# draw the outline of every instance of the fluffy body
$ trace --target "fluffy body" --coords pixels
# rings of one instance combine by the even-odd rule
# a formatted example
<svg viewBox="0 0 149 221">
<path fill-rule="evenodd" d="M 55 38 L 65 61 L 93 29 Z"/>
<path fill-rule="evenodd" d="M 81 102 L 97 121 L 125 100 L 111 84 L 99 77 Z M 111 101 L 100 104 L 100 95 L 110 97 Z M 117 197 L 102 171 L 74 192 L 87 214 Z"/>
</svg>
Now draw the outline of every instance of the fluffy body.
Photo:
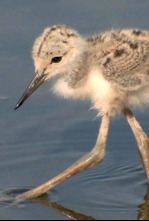
<svg viewBox="0 0 149 221">
<path fill-rule="evenodd" d="M 107 113 L 112 116 L 123 111 L 124 108 L 139 107 L 149 103 L 149 32 L 144 30 L 132 29 L 113 30 L 103 33 L 87 37 L 83 37 L 76 31 L 64 25 L 54 25 L 54 26 L 46 28 L 40 36 L 35 41 L 32 52 L 35 65 L 35 69 L 38 75 L 46 75 L 45 81 L 53 77 L 57 77 L 53 88 L 53 92 L 65 98 L 82 99 L 91 99 L 94 108 L 98 110 L 99 114 L 102 115 Z M 62 57 L 61 61 L 57 63 L 52 62 L 53 57 Z"/>
</svg>

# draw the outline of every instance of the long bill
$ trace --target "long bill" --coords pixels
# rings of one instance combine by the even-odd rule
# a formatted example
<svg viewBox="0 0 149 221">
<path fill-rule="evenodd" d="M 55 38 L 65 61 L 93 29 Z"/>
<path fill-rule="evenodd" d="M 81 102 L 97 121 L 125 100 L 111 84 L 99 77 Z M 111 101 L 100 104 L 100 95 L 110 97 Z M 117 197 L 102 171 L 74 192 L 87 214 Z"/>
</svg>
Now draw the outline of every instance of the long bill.
<svg viewBox="0 0 149 221">
<path fill-rule="evenodd" d="M 29 85 L 26 90 L 21 97 L 17 103 L 14 109 L 15 109 L 15 110 L 19 108 L 32 93 L 43 83 L 44 83 L 46 78 L 46 74 L 40 74 L 42 75 L 36 74 L 35 77 L 34 77 Z"/>
</svg>

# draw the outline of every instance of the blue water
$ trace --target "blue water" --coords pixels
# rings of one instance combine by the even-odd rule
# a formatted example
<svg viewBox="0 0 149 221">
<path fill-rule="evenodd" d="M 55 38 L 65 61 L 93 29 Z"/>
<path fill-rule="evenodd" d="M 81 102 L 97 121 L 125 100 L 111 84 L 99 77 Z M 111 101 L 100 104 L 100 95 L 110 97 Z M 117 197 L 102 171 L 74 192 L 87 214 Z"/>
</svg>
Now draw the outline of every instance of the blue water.
<svg viewBox="0 0 149 221">
<path fill-rule="evenodd" d="M 66 101 L 59 98 L 52 94 L 50 90 L 51 83 L 48 82 L 43 85 L 31 96 L 19 110 L 13 111 L 14 106 L 28 85 L 34 74 L 33 62 L 31 58 L 31 50 L 34 40 L 41 32 L 46 27 L 55 24 L 66 24 L 74 28 L 84 35 L 99 32 L 113 28 L 134 27 L 139 27 L 143 29 L 149 29 L 148 19 L 149 1 L 130 0 L 99 0 L 68 0 L 51 1 L 45 0 L 2 0 L 0 3 L 0 73 L 1 77 L 0 86 L 0 194 L 2 197 L 4 193 L 19 190 L 32 188 L 43 183 L 56 175 L 60 172 L 65 169 L 87 152 L 94 146 L 100 123 L 100 119 L 94 120 L 97 112 L 90 110 L 91 102 Z M 141 164 L 135 140 L 131 131 L 124 117 L 120 116 L 112 120 L 107 145 L 107 154 L 105 160 L 100 164 L 93 168 L 75 176 L 54 188 L 45 196 L 37 202 L 26 202 L 20 205 L 4 209 L 5 205 L 0 203 L 0 219 L 22 220 L 23 219 L 39 220 L 40 219 L 45 220 L 74 219 L 108 219 L 112 220 L 123 219 L 149 219 L 149 214 L 148 203 L 149 197 L 148 188 L 145 174 Z M 148 110 L 140 112 L 134 112 L 145 131 L 149 134 L 148 114 Z"/>
</svg>

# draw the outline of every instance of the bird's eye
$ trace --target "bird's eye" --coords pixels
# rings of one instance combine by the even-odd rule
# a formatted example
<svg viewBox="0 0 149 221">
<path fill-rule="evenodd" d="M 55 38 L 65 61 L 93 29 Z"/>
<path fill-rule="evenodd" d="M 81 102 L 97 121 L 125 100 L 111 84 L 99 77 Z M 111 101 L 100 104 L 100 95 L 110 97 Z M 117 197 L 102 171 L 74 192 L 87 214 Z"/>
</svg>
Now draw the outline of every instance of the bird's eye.
<svg viewBox="0 0 149 221">
<path fill-rule="evenodd" d="M 62 57 L 56 57 L 52 58 L 51 64 L 52 63 L 59 63 L 62 59 Z"/>
</svg>

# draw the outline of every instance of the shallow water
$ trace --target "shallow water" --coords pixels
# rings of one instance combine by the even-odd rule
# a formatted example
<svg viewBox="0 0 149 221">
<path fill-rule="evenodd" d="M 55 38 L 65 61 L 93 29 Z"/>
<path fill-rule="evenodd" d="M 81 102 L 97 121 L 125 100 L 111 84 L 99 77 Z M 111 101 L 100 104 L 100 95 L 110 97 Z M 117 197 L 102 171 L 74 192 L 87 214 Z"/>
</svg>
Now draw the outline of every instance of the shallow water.
<svg viewBox="0 0 149 221">
<path fill-rule="evenodd" d="M 2 196 L 8 192 L 12 194 L 23 190 L 32 188 L 52 178 L 70 165 L 76 160 L 89 151 L 94 146 L 100 122 L 100 118 L 95 120 L 96 112 L 90 109 L 90 102 L 66 101 L 56 97 L 50 92 L 51 82 L 46 83 L 36 91 L 20 109 L 16 111 L 12 109 L 32 78 L 34 71 L 33 63 L 31 57 L 31 50 L 32 44 L 36 36 L 40 34 L 44 27 L 54 24 L 61 23 L 67 24 L 76 29 L 82 34 L 94 33 L 112 28 L 133 27 L 137 27 L 148 29 L 148 17 L 149 1 L 127 0 L 124 1 L 114 0 L 109 1 L 69 0 L 50 1 L 46 0 L 6 0 L 0 2 L 0 73 L 1 77 L 0 86 L 0 186 L 0 195 Z M 120 116 L 112 121 L 107 146 L 107 154 L 105 160 L 100 164 L 93 168 L 75 176 L 56 187 L 50 191 L 36 202 L 25 202 L 18 206 L 8 207 L 4 204 L 0 204 L 0 219 L 23 220 L 21 219 L 41 220 L 78 219 L 108 219 L 112 220 L 123 219 L 149 219 L 149 213 L 148 205 L 149 197 L 148 188 L 144 171 L 142 167 L 133 135 L 123 116 Z M 148 117 L 148 111 L 134 113 L 147 133 L 149 132 Z"/>
</svg>

